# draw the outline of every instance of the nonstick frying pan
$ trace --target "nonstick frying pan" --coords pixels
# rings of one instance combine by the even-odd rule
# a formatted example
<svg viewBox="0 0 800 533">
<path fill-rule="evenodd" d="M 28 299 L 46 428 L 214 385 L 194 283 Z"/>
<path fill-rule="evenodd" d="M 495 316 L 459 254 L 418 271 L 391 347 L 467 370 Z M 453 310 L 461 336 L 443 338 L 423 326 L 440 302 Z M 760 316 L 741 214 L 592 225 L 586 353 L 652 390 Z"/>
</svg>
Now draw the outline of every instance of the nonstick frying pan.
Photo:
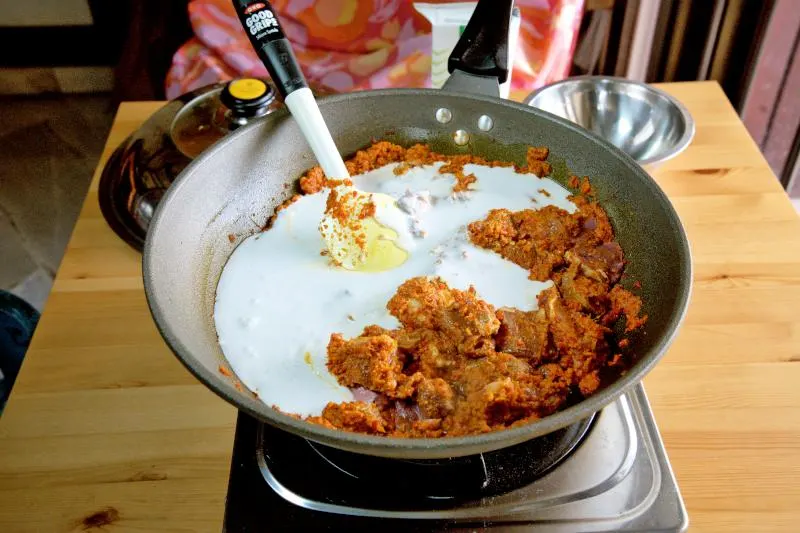
<svg viewBox="0 0 800 533">
<path fill-rule="evenodd" d="M 691 289 L 690 249 L 683 227 L 670 202 L 652 178 L 628 156 L 600 138 L 553 115 L 498 98 L 497 86 L 506 76 L 505 45 L 511 0 L 481 0 L 448 63 L 453 74 L 443 90 L 399 89 L 360 92 L 323 98 L 318 105 L 342 154 L 351 154 L 379 138 L 401 144 L 428 143 L 437 151 L 451 154 L 474 153 L 490 159 L 524 163 L 527 146 L 549 146 L 554 170 L 551 177 L 565 186 L 570 175 L 589 176 L 599 201 L 607 211 L 627 258 L 626 281 L 640 281 L 644 312 L 650 317 L 643 329 L 631 338 L 630 351 L 636 355 L 635 363 L 623 376 L 580 403 L 537 421 L 511 429 L 479 435 L 436 439 L 388 438 L 331 430 L 277 412 L 219 371 L 220 365 L 229 368 L 218 344 L 213 317 L 216 284 L 226 260 L 240 241 L 262 228 L 277 206 L 297 192 L 296 179 L 316 162 L 299 129 L 286 111 L 276 112 L 225 137 L 188 165 L 159 204 L 146 239 L 143 263 L 144 286 L 152 314 L 163 337 L 184 365 L 203 383 L 233 405 L 260 420 L 325 445 L 363 454 L 412 459 L 455 457 L 508 447 L 578 422 L 595 413 L 639 382 L 664 354 L 684 316 Z M 303 82 L 288 67 L 292 56 L 279 68 L 270 68 L 272 77 L 285 90 Z M 279 42 L 276 57 L 284 59 L 288 44 Z M 281 302 L 272 302 L 274 313 L 281 313 Z M 245 10 L 252 2 L 242 0 L 237 7 Z"/>
</svg>

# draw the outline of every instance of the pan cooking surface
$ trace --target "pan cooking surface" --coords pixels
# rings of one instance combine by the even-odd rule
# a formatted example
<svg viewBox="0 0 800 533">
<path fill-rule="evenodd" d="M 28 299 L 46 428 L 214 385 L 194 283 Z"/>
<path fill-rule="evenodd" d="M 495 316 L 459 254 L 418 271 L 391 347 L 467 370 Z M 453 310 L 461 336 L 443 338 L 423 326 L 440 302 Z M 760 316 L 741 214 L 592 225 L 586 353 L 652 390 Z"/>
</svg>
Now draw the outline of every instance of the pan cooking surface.
<svg viewBox="0 0 800 533">
<path fill-rule="evenodd" d="M 317 166 L 299 180 L 304 195 L 293 198 L 278 211 L 268 229 L 241 242 L 225 266 L 217 290 L 215 317 L 220 345 L 240 378 L 268 405 L 325 426 L 347 431 L 418 438 L 483 433 L 542 418 L 597 390 L 606 375 L 612 379 L 626 363 L 624 337 L 614 338 L 609 327 L 624 313 L 627 333 L 641 327 L 647 319 L 639 316 L 640 298 L 618 285 L 625 259 L 604 211 L 593 200 L 589 181 L 571 178 L 572 194 L 551 180 L 534 175 L 550 173 L 547 147 L 528 148 L 526 167 L 516 169 L 507 162 L 445 157 L 420 144 L 407 148 L 379 141 L 347 161 L 351 169 L 364 172 L 355 179 L 362 201 L 351 214 L 340 202 L 341 182 L 327 179 Z M 328 219 L 322 213 L 363 221 L 363 247 L 370 252 L 357 269 L 343 265 L 324 249 Z M 283 275 L 283 285 L 267 282 Z"/>
<path fill-rule="evenodd" d="M 328 402 L 353 401 L 353 394 L 327 371 L 327 347 L 332 333 L 340 333 L 346 338 L 357 337 L 367 326 L 375 324 L 390 330 L 400 325 L 385 307 L 403 281 L 422 275 L 440 276 L 450 287 L 465 290 L 474 285 L 480 297 L 497 308 L 512 307 L 526 311 L 535 310 L 537 293 L 553 284 L 528 279 L 528 271 L 496 254 L 469 243 L 465 224 L 484 218 L 492 208 L 516 210 L 555 204 L 573 213 L 575 206 L 566 198 L 570 193 L 552 180 L 516 173 L 513 169 L 468 165 L 463 170 L 478 177 L 468 196 L 454 193 L 455 176 L 438 172 L 439 164 L 411 169 L 401 176 L 394 175 L 395 163 L 356 177 L 354 183 L 359 190 L 386 195 L 390 202 L 376 202 L 376 219 L 397 234 L 396 243 L 409 254 L 402 266 L 381 272 L 353 272 L 331 265 L 330 258 L 319 253 L 325 246 L 317 229 L 329 191 L 303 196 L 280 213 L 272 227 L 240 244 L 224 269 L 216 292 L 215 323 L 223 351 L 238 377 L 268 405 L 276 405 L 283 411 L 307 416 L 320 414 Z M 423 195 L 422 207 L 407 206 Z M 391 198 L 397 198 L 404 210 L 395 206 Z M 269 281 L 281 278 L 281 284 Z"/>
</svg>

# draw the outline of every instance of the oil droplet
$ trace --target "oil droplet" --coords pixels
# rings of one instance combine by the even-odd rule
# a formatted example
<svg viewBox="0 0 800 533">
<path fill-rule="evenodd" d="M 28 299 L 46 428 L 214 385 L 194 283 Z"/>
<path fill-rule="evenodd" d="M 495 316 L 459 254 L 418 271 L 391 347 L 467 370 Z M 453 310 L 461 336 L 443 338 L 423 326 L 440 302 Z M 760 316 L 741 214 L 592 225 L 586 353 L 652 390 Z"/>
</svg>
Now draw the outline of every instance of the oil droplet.
<svg viewBox="0 0 800 533">
<path fill-rule="evenodd" d="M 393 269 L 404 263 L 408 257 L 408 253 L 394 243 L 398 237 L 397 232 L 380 224 L 372 218 L 363 220 L 363 225 L 366 235 L 366 243 L 365 247 L 366 257 L 362 263 L 356 266 L 354 270 L 364 272 L 378 272 Z"/>
<path fill-rule="evenodd" d="M 353 270 L 363 272 L 379 272 L 393 269 L 403 264 L 408 259 L 408 252 L 398 246 L 396 242 L 398 235 L 396 231 L 379 223 L 373 216 L 361 221 L 361 228 L 364 233 L 364 259 L 359 263 L 355 263 Z M 376 193 L 372 195 L 372 200 L 379 206 L 395 205 L 395 199 L 385 194 Z"/>
</svg>

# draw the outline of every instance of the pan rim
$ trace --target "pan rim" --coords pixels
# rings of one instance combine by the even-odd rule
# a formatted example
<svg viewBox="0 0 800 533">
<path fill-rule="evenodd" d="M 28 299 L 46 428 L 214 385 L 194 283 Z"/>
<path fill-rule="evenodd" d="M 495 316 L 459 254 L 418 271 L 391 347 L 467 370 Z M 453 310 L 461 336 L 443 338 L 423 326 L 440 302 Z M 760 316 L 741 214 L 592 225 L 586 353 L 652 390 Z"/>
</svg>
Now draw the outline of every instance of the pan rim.
<svg viewBox="0 0 800 533">
<path fill-rule="evenodd" d="M 675 304 L 676 311 L 666 323 L 664 335 L 619 379 L 586 399 L 568 408 L 533 422 L 516 427 L 487 433 L 457 437 L 425 438 L 382 437 L 330 429 L 282 414 L 256 398 L 238 396 L 230 382 L 199 364 L 195 364 L 190 351 L 170 329 L 162 295 L 155 294 L 154 242 L 158 239 L 150 238 L 160 230 L 165 208 L 199 167 L 254 128 L 263 127 L 263 122 L 288 119 L 288 111 L 282 110 L 244 127 L 223 138 L 193 161 L 183 170 L 162 199 L 151 221 L 142 257 L 143 279 L 147 303 L 157 328 L 171 350 L 192 375 L 224 400 L 257 419 L 308 439 L 327 445 L 368 455 L 403 458 L 440 458 L 462 456 L 510 446 L 563 428 L 581 419 L 580 414 L 598 412 L 643 379 L 663 356 L 675 338 L 686 316 L 692 288 L 692 271 L 691 248 L 683 225 L 672 203 L 654 179 L 629 156 L 603 139 L 560 117 L 522 104 L 492 97 L 448 92 L 447 96 L 482 102 L 492 106 L 510 107 L 518 111 L 539 116 L 593 142 L 619 159 L 632 173 L 637 174 L 664 206 L 672 229 L 676 234 L 681 254 L 680 279 L 676 288 L 678 295 Z M 344 101 L 385 96 L 442 96 L 443 91 L 434 89 L 385 89 L 330 96 L 319 99 L 321 109 Z"/>
</svg>

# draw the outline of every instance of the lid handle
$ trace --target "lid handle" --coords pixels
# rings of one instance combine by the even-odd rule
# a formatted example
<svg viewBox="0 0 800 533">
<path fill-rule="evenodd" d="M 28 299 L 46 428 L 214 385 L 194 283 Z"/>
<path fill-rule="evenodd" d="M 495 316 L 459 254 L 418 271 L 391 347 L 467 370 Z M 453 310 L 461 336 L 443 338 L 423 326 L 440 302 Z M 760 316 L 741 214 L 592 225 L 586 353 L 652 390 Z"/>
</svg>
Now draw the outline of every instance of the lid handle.
<svg viewBox="0 0 800 533">
<path fill-rule="evenodd" d="M 220 100 L 224 106 L 228 108 L 236 121 L 231 124 L 232 129 L 247 122 L 247 119 L 266 114 L 270 105 L 275 101 L 275 92 L 270 85 L 259 79 L 251 78 L 239 78 L 226 83 L 220 94 Z"/>
</svg>

